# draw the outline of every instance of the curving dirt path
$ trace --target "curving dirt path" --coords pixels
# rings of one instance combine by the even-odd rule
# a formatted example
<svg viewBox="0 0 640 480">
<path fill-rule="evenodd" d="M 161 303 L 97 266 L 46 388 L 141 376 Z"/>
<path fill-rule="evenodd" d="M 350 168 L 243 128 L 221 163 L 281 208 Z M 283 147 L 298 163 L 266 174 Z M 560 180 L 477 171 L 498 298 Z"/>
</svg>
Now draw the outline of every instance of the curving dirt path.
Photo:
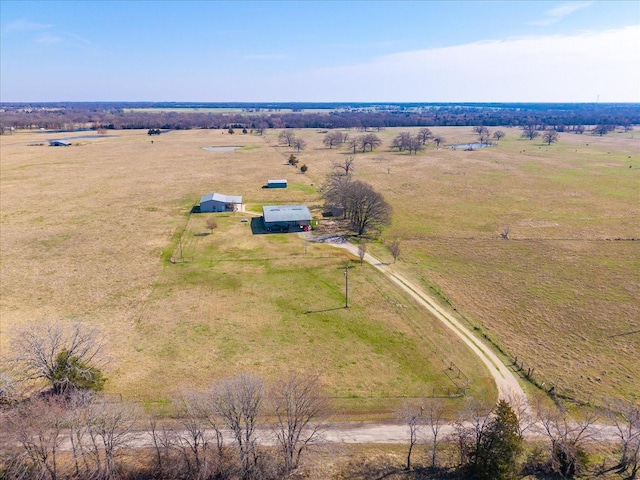
<svg viewBox="0 0 640 480">
<path fill-rule="evenodd" d="M 493 351 L 488 347 L 467 328 L 453 316 L 437 305 L 434 299 L 415 284 L 395 271 L 392 266 L 381 262 L 370 254 L 366 253 L 363 260 L 370 264 L 383 273 L 452 331 L 471 349 L 487 368 L 494 379 L 498 390 L 498 398 L 513 403 L 528 406 L 527 397 L 514 373 L 506 367 Z M 337 237 L 320 240 L 326 243 L 346 250 L 358 257 L 358 246 Z"/>
</svg>

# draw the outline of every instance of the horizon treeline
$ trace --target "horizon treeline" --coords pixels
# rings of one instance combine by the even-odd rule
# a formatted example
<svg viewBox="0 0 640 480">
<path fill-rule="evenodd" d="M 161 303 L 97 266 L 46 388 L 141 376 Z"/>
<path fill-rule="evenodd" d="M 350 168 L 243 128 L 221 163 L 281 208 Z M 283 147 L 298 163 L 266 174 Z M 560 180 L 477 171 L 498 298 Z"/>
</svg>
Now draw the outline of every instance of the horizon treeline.
<svg viewBox="0 0 640 480">
<path fill-rule="evenodd" d="M 208 129 L 247 128 L 260 130 L 268 128 L 319 128 L 323 129 L 344 128 L 375 129 L 390 127 L 473 126 L 512 126 L 535 125 L 540 128 L 552 127 L 559 132 L 580 125 L 605 125 L 626 127 L 640 123 L 640 103 L 580 104 L 513 103 L 459 104 L 446 103 L 440 104 L 402 103 L 380 104 L 353 103 L 198 103 L 84 102 L 53 102 L 49 103 L 0 103 L 0 133 L 16 129 L 72 130 L 82 128 L 125 129 Z M 239 109 L 239 112 L 192 111 L 199 109 Z"/>
</svg>

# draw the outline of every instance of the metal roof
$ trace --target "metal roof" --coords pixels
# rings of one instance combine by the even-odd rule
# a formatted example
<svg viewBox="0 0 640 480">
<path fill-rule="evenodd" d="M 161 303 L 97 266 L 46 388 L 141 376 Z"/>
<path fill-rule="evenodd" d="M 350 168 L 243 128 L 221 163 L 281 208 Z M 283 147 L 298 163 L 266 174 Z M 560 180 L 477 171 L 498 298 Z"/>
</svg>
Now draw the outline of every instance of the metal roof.
<svg viewBox="0 0 640 480">
<path fill-rule="evenodd" d="M 269 179 L 268 182 L 268 184 L 275 183 L 287 183 L 287 180 L 285 179 Z"/>
<path fill-rule="evenodd" d="M 311 221 L 311 215 L 309 209 L 303 205 L 281 205 L 279 206 L 263 206 L 263 213 L 264 221 L 269 223 L 274 222 L 307 221 Z"/>
<path fill-rule="evenodd" d="M 242 204 L 242 196 L 235 196 L 227 195 L 216 193 L 213 193 L 202 196 L 200 202 L 201 204 L 208 201 L 214 201 L 223 203 Z"/>
</svg>

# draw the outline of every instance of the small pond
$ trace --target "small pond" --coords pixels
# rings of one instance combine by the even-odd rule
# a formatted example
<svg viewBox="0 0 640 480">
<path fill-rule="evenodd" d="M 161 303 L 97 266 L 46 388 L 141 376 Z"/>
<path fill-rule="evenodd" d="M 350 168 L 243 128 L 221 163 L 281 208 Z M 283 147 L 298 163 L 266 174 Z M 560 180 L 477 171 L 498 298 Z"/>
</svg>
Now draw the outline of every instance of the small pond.
<svg viewBox="0 0 640 480">
<path fill-rule="evenodd" d="M 464 144 L 452 145 L 447 148 L 454 149 L 472 150 L 490 147 L 494 146 L 490 144 L 476 143 L 470 143 L 468 144 Z"/>
<path fill-rule="evenodd" d="M 75 136 L 67 137 L 56 139 L 51 139 L 54 140 L 62 140 L 66 141 L 82 139 L 91 139 L 104 138 L 115 137 L 118 135 L 85 135 L 83 136 Z"/>
<path fill-rule="evenodd" d="M 202 148 L 207 151 L 218 152 L 227 152 L 242 148 L 243 147 L 235 146 L 207 146 Z"/>
</svg>

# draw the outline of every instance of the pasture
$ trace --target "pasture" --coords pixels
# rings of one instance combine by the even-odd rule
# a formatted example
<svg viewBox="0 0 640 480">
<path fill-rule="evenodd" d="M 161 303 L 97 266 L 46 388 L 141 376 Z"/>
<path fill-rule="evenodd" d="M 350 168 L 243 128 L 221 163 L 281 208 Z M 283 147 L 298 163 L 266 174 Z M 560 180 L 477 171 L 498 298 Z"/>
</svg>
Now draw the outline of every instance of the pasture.
<svg viewBox="0 0 640 480">
<path fill-rule="evenodd" d="M 490 400 L 495 393 L 488 376 L 464 347 L 371 268 L 354 263 L 350 273 L 350 309 L 343 309 L 345 254 L 329 246 L 307 242 L 297 235 L 251 235 L 250 222 L 239 221 L 271 203 L 306 203 L 319 218 L 321 202 L 316 190 L 335 161 L 340 162 L 349 151 L 322 146 L 323 134 L 311 129 L 295 131 L 309 143 L 307 149 L 295 155 L 310 168 L 305 175 L 285 163 L 293 149 L 277 145 L 278 131 L 268 131 L 263 137 L 212 130 L 176 131 L 149 138 L 144 131 L 116 131 L 117 137 L 77 140 L 69 147 L 30 146 L 44 137 L 40 132 L 1 136 L 1 340 L 4 353 L 12 330 L 30 320 L 82 320 L 103 330 L 109 346 L 108 390 L 156 406 L 184 388 L 201 388 L 217 378 L 239 371 L 252 371 L 271 379 L 291 367 L 322 373 L 329 392 L 347 412 L 373 415 L 389 411 L 405 396 L 423 395 L 453 386 L 445 371 L 451 360 L 471 379 L 470 394 Z M 395 267 L 433 291 L 482 334 L 489 336 L 511 360 L 516 357 L 534 370 L 537 379 L 583 401 L 609 395 L 637 398 L 640 393 L 636 370 L 640 354 L 640 140 L 637 132 L 615 133 L 602 137 L 564 133 L 552 146 L 519 138 L 519 130 L 505 128 L 506 136 L 496 147 L 471 152 L 430 148 L 416 155 L 388 151 L 389 142 L 400 130 L 378 131 L 384 145 L 376 151 L 357 155 L 355 177 L 371 183 L 394 206 L 394 223 L 382 236 L 401 239 L 403 252 Z M 188 215 L 192 205 L 206 192 L 243 195 L 248 213 L 214 214 L 219 226 L 211 233 L 205 228 L 208 214 Z M 432 128 L 451 144 L 476 140 L 469 127 Z M 288 189 L 262 189 L 268 178 L 288 178 Z M 206 152 L 202 146 L 243 145 L 235 152 Z M 386 261 L 392 260 L 382 243 L 373 243 L 369 251 Z M 510 241 L 498 236 L 508 225 Z"/>
</svg>

